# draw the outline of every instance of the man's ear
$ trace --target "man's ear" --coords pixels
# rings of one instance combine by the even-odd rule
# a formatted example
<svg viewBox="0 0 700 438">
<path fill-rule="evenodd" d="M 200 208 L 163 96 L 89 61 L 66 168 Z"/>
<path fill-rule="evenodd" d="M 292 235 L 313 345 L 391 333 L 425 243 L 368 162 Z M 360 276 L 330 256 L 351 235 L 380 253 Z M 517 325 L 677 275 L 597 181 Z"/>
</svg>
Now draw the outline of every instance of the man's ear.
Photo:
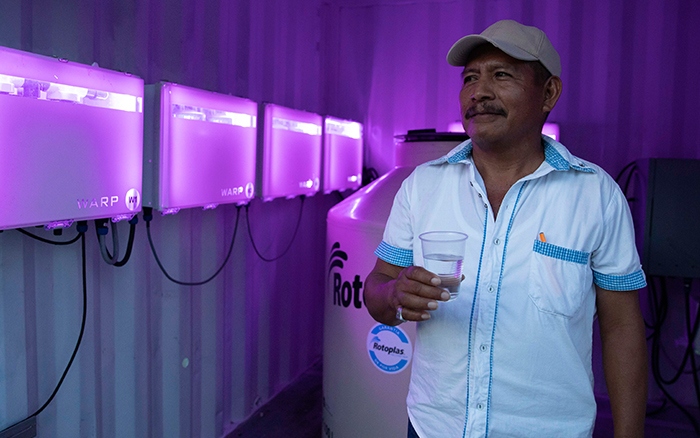
<svg viewBox="0 0 700 438">
<path fill-rule="evenodd" d="M 562 92 L 562 84 L 561 79 L 557 76 L 550 76 L 545 83 L 544 88 L 544 93 L 543 112 L 548 113 L 552 111 L 556 104 Z"/>
</svg>

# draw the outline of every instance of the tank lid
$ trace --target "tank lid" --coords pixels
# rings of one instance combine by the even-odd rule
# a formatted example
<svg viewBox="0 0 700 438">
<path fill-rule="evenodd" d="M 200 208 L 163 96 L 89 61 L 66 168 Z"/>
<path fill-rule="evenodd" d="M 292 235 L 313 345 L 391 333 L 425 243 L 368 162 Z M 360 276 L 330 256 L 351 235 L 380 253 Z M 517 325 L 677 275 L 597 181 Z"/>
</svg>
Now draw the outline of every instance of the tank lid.
<svg viewBox="0 0 700 438">
<path fill-rule="evenodd" d="M 407 134 L 394 136 L 395 138 L 405 142 L 416 142 L 439 141 L 456 141 L 461 142 L 469 139 L 469 137 L 466 133 L 448 132 L 438 132 L 434 129 L 421 129 L 417 130 L 409 130 Z"/>
</svg>

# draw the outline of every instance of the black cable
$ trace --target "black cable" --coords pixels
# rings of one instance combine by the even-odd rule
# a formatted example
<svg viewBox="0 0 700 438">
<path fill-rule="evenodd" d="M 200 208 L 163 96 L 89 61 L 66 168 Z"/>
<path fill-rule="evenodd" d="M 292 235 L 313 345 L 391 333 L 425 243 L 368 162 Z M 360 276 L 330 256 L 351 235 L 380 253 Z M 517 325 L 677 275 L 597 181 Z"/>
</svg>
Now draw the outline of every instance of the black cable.
<svg viewBox="0 0 700 438">
<path fill-rule="evenodd" d="M 618 174 L 615 180 L 618 184 L 625 171 L 629 169 L 631 167 L 636 165 L 636 161 L 632 161 L 625 166 L 623 168 Z"/>
<path fill-rule="evenodd" d="M 636 165 L 630 169 L 624 187 L 623 191 L 626 196 L 633 176 L 637 173 L 638 169 Z"/>
<path fill-rule="evenodd" d="M 670 379 L 665 379 L 659 371 L 660 380 L 665 384 L 670 385 L 676 383 L 682 375 L 686 367 L 689 357 L 694 362 L 693 341 L 694 337 L 700 325 L 700 308 L 692 331 L 689 326 L 688 328 L 689 343 L 686 349 L 680 365 L 676 369 L 676 374 Z M 686 300 L 688 301 L 686 309 L 686 317 L 687 325 L 690 325 L 689 295 L 689 291 L 686 291 Z M 695 365 L 691 368 L 695 371 Z M 658 348 L 661 349 L 660 342 Z"/>
<path fill-rule="evenodd" d="M 108 232 L 106 224 L 110 219 L 99 219 L 95 221 L 95 228 L 99 246 L 102 257 L 105 262 L 110 265 L 115 265 L 118 260 L 119 247 L 118 236 L 118 231 L 115 223 L 111 222 L 113 247 L 114 255 L 110 254 L 110 253 L 106 246 L 105 237 Z"/>
<path fill-rule="evenodd" d="M 87 303 L 86 258 L 86 254 L 84 232 L 80 232 L 79 237 L 82 237 L 81 241 L 82 259 L 82 275 L 83 295 L 82 293 L 83 303 L 82 318 L 80 331 L 78 339 L 70 359 L 57 385 L 49 398 L 36 412 L 22 420 L 12 425 L 0 432 L 3 432 L 10 429 L 15 426 L 26 421 L 31 418 L 37 416 L 52 402 L 63 383 L 71 367 L 79 349 L 85 329 L 87 312 Z"/>
<path fill-rule="evenodd" d="M 648 416 L 653 416 L 665 410 L 665 409 L 667 405 L 668 399 L 663 399 L 661 406 L 652 411 L 647 411 L 645 415 Z"/>
<path fill-rule="evenodd" d="M 196 282 L 186 282 L 178 280 L 169 275 L 163 266 L 158 256 L 153 243 L 150 231 L 150 224 L 152 217 L 151 209 L 144 208 L 144 220 L 146 223 L 147 235 L 150 247 L 157 263 L 160 269 L 169 280 L 177 284 L 185 286 L 197 286 L 205 284 L 209 282 L 217 276 L 223 269 L 227 263 L 232 253 L 236 236 L 240 213 L 240 206 L 237 206 L 237 215 L 233 235 L 228 253 L 223 263 L 212 276 L 205 280 Z"/>
<path fill-rule="evenodd" d="M 133 216 L 135 217 L 129 221 L 130 227 L 129 235 L 128 239 L 127 248 L 124 256 L 122 260 L 118 261 L 113 265 L 116 267 L 121 267 L 125 265 L 129 261 L 133 248 L 134 241 L 135 237 L 136 225 L 138 222 L 137 216 Z"/>
<path fill-rule="evenodd" d="M 272 262 L 277 260 L 284 256 L 290 249 L 296 237 L 301 221 L 304 203 L 305 196 L 301 195 L 301 202 L 298 219 L 293 235 L 286 249 L 279 255 L 275 257 L 271 258 L 267 258 L 262 255 L 257 248 L 254 242 L 250 226 L 249 216 L 248 212 L 249 204 L 246 204 L 246 220 L 248 232 L 249 237 L 254 250 L 259 257 L 264 261 L 268 262 Z"/>
<path fill-rule="evenodd" d="M 77 236 L 72 239 L 68 241 L 54 241 L 43 238 L 26 231 L 18 227 L 17 231 L 33 239 L 40 241 L 44 243 L 55 245 L 69 245 L 75 243 L 81 236 L 80 231 Z"/>
<path fill-rule="evenodd" d="M 129 221 L 130 227 L 129 234 L 126 252 L 122 260 L 117 260 L 118 256 L 116 255 L 113 257 L 104 243 L 104 238 L 98 235 L 98 241 L 100 242 L 101 252 L 103 252 L 103 257 L 105 261 L 110 260 L 110 261 L 114 260 L 114 263 L 107 262 L 116 267 L 121 267 L 125 265 L 130 258 L 133 248 L 136 226 L 139 217 L 135 216 Z M 117 236 L 116 231 L 116 224 L 112 224 L 113 236 Z"/>
<path fill-rule="evenodd" d="M 700 325 L 700 307 L 698 311 L 693 329 L 691 330 L 690 296 L 692 281 L 692 279 L 685 279 L 684 284 L 686 326 L 686 330 L 688 337 L 688 348 L 686 350 L 690 357 L 693 380 L 697 403 L 700 407 L 700 383 L 698 376 L 693 345 L 696 336 L 698 332 L 698 328 Z"/>
<path fill-rule="evenodd" d="M 661 330 L 660 329 L 666 317 L 666 311 L 663 307 L 667 307 L 667 302 L 665 284 L 665 280 L 662 276 L 660 280 L 662 285 L 662 295 L 660 301 L 656 295 L 654 278 L 650 277 L 650 282 L 655 309 L 655 315 L 661 319 L 655 321 L 655 325 L 658 327 L 653 334 L 652 343 L 651 365 L 653 378 L 659 389 L 663 392 L 667 399 L 681 411 L 691 422 L 696 433 L 700 436 L 700 425 L 691 413 L 687 410 L 677 401 L 670 394 L 664 386 L 660 373 L 660 367 L 659 354 Z"/>
</svg>

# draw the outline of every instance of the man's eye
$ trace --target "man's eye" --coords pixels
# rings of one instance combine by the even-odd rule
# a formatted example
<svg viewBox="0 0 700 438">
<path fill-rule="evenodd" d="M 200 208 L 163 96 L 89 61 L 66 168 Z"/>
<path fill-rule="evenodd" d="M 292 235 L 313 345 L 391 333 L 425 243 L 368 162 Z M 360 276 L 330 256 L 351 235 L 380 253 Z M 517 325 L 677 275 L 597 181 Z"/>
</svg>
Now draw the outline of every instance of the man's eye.
<svg viewBox="0 0 700 438">
<path fill-rule="evenodd" d="M 474 80 L 475 80 L 475 76 L 473 75 L 468 75 L 463 78 L 463 83 L 465 84 Z"/>
<path fill-rule="evenodd" d="M 496 72 L 495 76 L 498 77 L 507 77 L 511 76 L 510 74 L 500 71 L 502 72 Z"/>
</svg>

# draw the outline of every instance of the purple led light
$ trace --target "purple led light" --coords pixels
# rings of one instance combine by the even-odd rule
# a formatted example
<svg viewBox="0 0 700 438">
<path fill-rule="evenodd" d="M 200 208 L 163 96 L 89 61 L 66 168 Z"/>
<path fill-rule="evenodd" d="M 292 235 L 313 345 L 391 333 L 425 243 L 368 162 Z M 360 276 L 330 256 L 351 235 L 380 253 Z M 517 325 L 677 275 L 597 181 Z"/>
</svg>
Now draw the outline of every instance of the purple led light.
<svg viewBox="0 0 700 438">
<path fill-rule="evenodd" d="M 180 210 L 180 208 L 175 207 L 173 208 L 168 208 L 161 210 L 160 211 L 161 215 L 164 216 L 169 215 L 173 215 L 177 214 Z"/>
<path fill-rule="evenodd" d="M 55 229 L 62 228 L 60 229 L 68 228 L 72 225 L 74 221 L 72 220 L 65 220 L 63 221 L 54 221 L 50 222 L 44 226 L 44 229 L 48 231 Z"/>
<path fill-rule="evenodd" d="M 290 198 L 301 195 L 312 195 L 318 192 L 320 188 L 321 154 L 322 150 L 322 125 L 323 119 L 320 115 L 270 104 L 266 104 L 264 110 L 264 121 L 262 149 L 261 178 L 262 184 L 260 195 L 265 201 L 280 197 Z"/>
<path fill-rule="evenodd" d="M 461 121 L 460 122 L 459 120 L 448 123 L 447 128 L 447 132 L 465 133 L 464 127 Z"/>
<path fill-rule="evenodd" d="M 545 123 L 542 130 L 542 134 L 546 135 L 552 138 L 556 141 L 559 141 L 559 127 L 557 123 Z"/>
<path fill-rule="evenodd" d="M 210 203 L 212 204 L 208 204 L 202 207 L 202 210 L 212 210 L 218 207 L 219 204 L 217 203 Z"/>
<path fill-rule="evenodd" d="M 361 185 L 362 180 L 363 150 L 363 125 L 357 122 L 342 120 L 327 116 L 324 121 L 325 132 L 324 137 L 324 148 L 323 189 L 326 194 L 334 190 L 358 189 Z"/>
<path fill-rule="evenodd" d="M 84 220 L 116 216 L 140 211 L 140 192 L 142 188 L 143 126 L 142 106 L 143 80 L 126 74 L 0 47 L 0 197 L 7 208 L 0 209 L 0 229 L 39 225 L 65 219 Z"/>
<path fill-rule="evenodd" d="M 126 221 L 132 220 L 135 215 L 135 214 L 131 213 L 133 214 L 122 214 L 111 218 L 111 220 L 113 223 L 117 223 L 123 220 L 128 220 Z"/>
<path fill-rule="evenodd" d="M 160 211 L 174 208 L 209 207 L 223 203 L 249 202 L 254 196 L 255 179 L 257 103 L 241 98 L 169 83 L 158 84 L 161 104 L 159 110 L 159 142 L 151 147 L 157 148 L 159 170 L 153 174 L 159 175 L 157 198 L 152 200 Z"/>
<path fill-rule="evenodd" d="M 154 107 L 153 125 L 149 125 L 149 130 L 159 133 L 158 137 L 147 145 L 155 160 L 146 161 L 147 176 L 155 189 L 148 192 L 145 202 L 162 211 L 174 208 L 207 207 L 218 204 L 247 202 L 255 195 L 256 123 L 258 104 L 249 100 L 169 83 L 161 83 L 147 87 L 160 97 L 160 107 Z M 150 122 L 150 112 L 145 118 Z"/>
</svg>

